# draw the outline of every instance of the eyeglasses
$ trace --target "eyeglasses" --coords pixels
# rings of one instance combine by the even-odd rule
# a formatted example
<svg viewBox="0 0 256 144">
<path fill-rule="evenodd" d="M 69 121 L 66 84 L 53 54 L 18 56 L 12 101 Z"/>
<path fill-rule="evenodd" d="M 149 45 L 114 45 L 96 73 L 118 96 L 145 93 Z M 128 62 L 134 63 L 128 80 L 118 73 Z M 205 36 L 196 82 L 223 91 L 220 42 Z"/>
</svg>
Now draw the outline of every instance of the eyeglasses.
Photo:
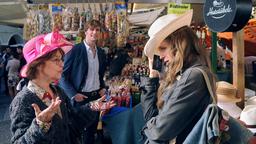
<svg viewBox="0 0 256 144">
<path fill-rule="evenodd" d="M 53 62 L 57 65 L 59 65 L 63 63 L 64 62 L 64 58 L 62 56 L 61 60 L 60 58 L 54 58 L 49 60 Z"/>
</svg>

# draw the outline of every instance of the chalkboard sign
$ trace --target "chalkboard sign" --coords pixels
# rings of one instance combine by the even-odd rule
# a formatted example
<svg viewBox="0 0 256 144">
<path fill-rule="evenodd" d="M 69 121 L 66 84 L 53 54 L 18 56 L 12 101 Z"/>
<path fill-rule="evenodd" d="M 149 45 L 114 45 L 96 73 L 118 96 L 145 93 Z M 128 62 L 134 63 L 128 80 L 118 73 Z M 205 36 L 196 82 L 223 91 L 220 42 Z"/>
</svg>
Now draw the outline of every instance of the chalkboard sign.
<svg viewBox="0 0 256 144">
<path fill-rule="evenodd" d="M 212 31 L 217 32 L 233 32 L 237 31 L 241 29 L 245 26 L 249 19 L 251 15 L 252 7 L 252 1 L 250 0 L 205 0 L 204 7 L 204 20 L 206 24 Z"/>
</svg>

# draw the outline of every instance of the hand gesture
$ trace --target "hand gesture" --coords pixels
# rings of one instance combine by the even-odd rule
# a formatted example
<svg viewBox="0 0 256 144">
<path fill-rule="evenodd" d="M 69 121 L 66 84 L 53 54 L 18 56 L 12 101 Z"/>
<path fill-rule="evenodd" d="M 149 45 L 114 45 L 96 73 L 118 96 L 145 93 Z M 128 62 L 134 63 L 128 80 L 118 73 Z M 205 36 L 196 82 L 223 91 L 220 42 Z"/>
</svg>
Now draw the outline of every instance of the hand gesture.
<svg viewBox="0 0 256 144">
<path fill-rule="evenodd" d="M 37 119 L 43 122 L 46 122 L 47 123 L 51 121 L 53 116 L 57 113 L 59 106 L 61 102 L 61 101 L 58 96 L 56 99 L 52 99 L 52 101 L 51 105 L 47 108 L 45 110 L 41 111 L 37 104 L 33 103 L 32 106 L 34 108 L 36 117 Z"/>
<path fill-rule="evenodd" d="M 95 111 L 105 111 L 115 106 L 116 105 L 113 100 L 107 101 L 107 102 L 105 101 L 106 97 L 105 95 L 103 96 L 97 100 L 90 102 L 90 108 Z"/>
<path fill-rule="evenodd" d="M 74 96 L 74 100 L 77 102 L 81 102 L 85 100 L 84 99 L 88 98 L 88 97 L 82 94 L 78 93 Z"/>
<path fill-rule="evenodd" d="M 106 92 L 106 89 L 104 88 L 100 90 L 99 93 L 100 97 L 104 96 Z"/>
</svg>

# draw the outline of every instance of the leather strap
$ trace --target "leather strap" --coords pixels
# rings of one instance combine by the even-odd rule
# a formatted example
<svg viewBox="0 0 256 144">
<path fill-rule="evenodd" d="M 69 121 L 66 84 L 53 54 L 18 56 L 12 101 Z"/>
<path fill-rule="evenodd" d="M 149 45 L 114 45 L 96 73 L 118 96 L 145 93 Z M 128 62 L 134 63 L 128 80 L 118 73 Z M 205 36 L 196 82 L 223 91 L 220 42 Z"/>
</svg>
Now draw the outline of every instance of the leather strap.
<svg viewBox="0 0 256 144">
<path fill-rule="evenodd" d="M 212 98 L 214 104 L 217 104 L 216 99 L 216 97 L 214 95 L 210 82 L 209 78 L 205 71 L 200 68 L 196 67 L 195 68 L 197 69 L 203 74 L 205 81 L 207 85 L 208 90 Z"/>
</svg>

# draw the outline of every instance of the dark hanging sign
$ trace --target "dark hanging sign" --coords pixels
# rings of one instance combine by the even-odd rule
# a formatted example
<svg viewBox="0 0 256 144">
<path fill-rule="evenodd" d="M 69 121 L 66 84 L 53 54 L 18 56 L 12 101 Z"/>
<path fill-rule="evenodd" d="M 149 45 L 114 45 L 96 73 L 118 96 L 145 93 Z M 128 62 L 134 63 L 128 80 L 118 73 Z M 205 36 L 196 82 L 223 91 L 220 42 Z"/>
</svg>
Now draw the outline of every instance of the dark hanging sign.
<svg viewBox="0 0 256 144">
<path fill-rule="evenodd" d="M 217 32 L 233 32 L 237 31 L 241 29 L 245 26 L 249 19 L 251 15 L 252 7 L 252 1 L 250 0 L 205 0 L 204 7 L 204 20 L 206 24 L 212 31 Z"/>
</svg>

